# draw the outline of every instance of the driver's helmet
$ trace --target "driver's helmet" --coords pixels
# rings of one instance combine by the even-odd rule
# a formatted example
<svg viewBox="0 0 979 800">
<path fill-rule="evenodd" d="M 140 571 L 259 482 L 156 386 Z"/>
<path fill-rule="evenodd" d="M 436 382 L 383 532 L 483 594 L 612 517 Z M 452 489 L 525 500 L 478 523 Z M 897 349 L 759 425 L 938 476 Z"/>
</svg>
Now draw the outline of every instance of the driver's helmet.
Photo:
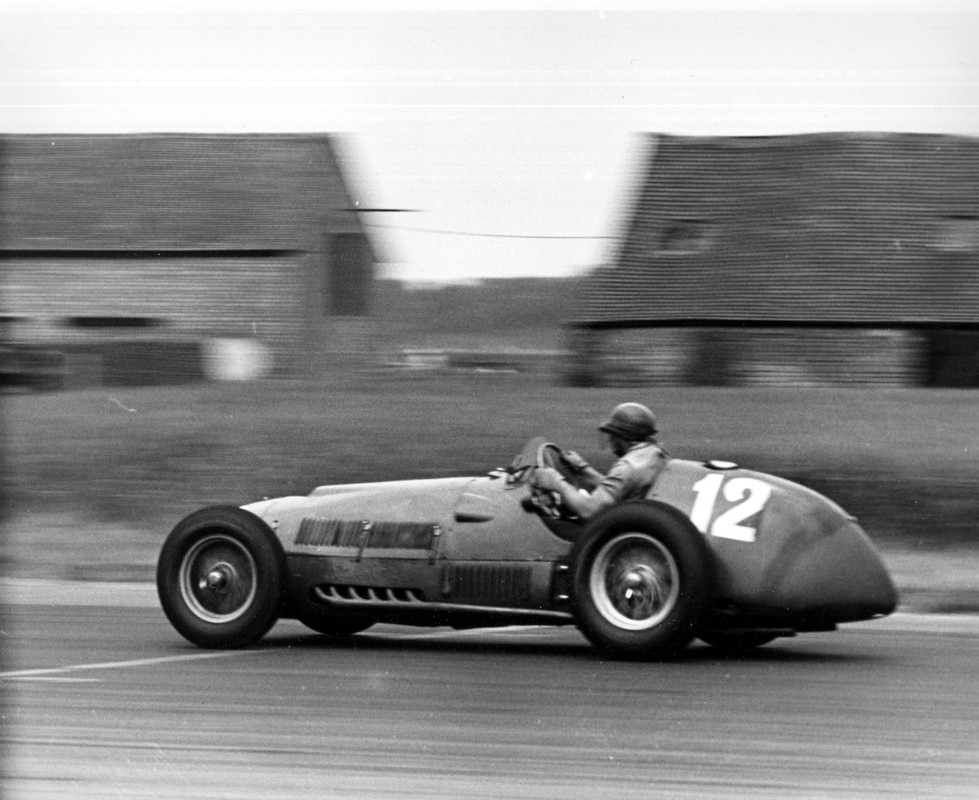
<svg viewBox="0 0 979 800">
<path fill-rule="evenodd" d="M 599 426 L 599 430 L 619 437 L 627 441 L 643 441 L 651 438 L 657 433 L 657 423 L 656 418 L 652 411 L 644 405 L 632 402 L 617 405 L 611 413 L 608 419 Z"/>
</svg>

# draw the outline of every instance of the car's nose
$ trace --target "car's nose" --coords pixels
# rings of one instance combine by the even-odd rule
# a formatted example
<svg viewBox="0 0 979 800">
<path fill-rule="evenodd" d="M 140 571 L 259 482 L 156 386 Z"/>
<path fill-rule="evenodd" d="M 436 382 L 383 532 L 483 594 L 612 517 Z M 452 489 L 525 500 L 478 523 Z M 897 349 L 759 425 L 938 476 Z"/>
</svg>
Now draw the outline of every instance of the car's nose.
<svg viewBox="0 0 979 800">
<path fill-rule="evenodd" d="M 838 622 L 854 621 L 884 616 L 894 611 L 898 603 L 898 593 L 879 554 L 864 531 L 854 521 L 847 521 L 831 534 L 814 541 L 797 555 L 782 574 L 776 592 L 787 609 Z"/>
</svg>

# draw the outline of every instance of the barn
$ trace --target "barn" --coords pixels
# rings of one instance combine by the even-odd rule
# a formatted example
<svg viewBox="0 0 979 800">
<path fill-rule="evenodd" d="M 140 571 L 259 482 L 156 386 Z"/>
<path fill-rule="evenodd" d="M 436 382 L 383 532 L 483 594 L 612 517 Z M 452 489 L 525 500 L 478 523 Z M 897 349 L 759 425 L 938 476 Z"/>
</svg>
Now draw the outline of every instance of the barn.
<svg viewBox="0 0 979 800">
<path fill-rule="evenodd" d="M 714 137 L 648 136 L 616 257 L 584 278 L 567 328 L 572 353 L 571 382 L 579 384 L 668 384 L 808 386 L 861 385 L 892 386 L 979 386 L 979 139 L 944 135 L 845 133 L 762 137 Z"/>
<path fill-rule="evenodd" d="M 150 134 L 142 135 L 5 135 L 0 138 L 0 256 L 5 351 L 31 351 L 38 362 L 55 359 L 62 382 L 69 385 L 167 383 L 240 373 L 307 377 L 371 359 L 371 290 L 377 259 L 359 213 L 356 192 L 347 184 L 339 142 L 330 135 L 238 135 Z"/>
</svg>

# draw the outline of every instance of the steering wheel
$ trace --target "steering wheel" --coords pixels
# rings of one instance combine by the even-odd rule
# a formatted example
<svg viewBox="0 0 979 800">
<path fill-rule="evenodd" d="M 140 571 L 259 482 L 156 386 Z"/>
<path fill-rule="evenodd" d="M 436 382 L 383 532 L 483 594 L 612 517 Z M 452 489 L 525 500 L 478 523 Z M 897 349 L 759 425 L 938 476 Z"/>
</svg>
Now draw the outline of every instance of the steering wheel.
<svg viewBox="0 0 979 800">
<path fill-rule="evenodd" d="M 565 480 L 577 488 L 582 488 L 580 484 L 580 476 L 572 468 L 565 458 L 561 449 L 556 444 L 545 442 L 538 447 L 537 460 L 537 467 L 548 467 L 557 470 Z"/>
<path fill-rule="evenodd" d="M 577 488 L 581 488 L 578 476 L 565 459 L 561 450 L 556 444 L 544 442 L 540 445 L 537 452 L 536 464 L 537 468 L 552 468 L 558 471 L 566 481 Z M 533 507 L 542 515 L 557 519 L 568 518 L 568 510 L 561 501 L 561 497 L 555 492 L 551 492 L 540 489 L 531 485 L 530 500 Z"/>
</svg>

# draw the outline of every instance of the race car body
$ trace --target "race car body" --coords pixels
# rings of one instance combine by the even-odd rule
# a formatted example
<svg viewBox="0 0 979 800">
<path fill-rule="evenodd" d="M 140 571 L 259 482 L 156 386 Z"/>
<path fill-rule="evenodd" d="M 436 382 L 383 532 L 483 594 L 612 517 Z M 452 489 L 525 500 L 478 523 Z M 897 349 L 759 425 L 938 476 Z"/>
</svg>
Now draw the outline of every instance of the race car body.
<svg viewBox="0 0 979 800">
<path fill-rule="evenodd" d="M 876 550 L 854 519 L 830 500 L 793 482 L 725 463 L 668 460 L 646 499 L 616 505 L 585 521 L 568 518 L 549 496 L 539 494 L 529 479 L 534 469 L 547 463 L 574 479 L 554 445 L 534 439 L 508 468 L 473 477 L 325 486 L 305 496 L 283 497 L 242 506 L 205 508 L 179 523 L 165 542 L 158 567 L 158 587 L 163 608 L 179 632 L 198 645 L 213 647 L 243 646 L 260 637 L 280 617 L 295 617 L 322 633 L 347 636 L 376 622 L 463 627 L 515 624 L 575 624 L 604 653 L 625 657 L 675 656 L 695 636 L 719 647 L 748 647 L 801 631 L 830 630 L 840 623 L 887 615 L 897 606 L 896 592 Z"/>
</svg>

